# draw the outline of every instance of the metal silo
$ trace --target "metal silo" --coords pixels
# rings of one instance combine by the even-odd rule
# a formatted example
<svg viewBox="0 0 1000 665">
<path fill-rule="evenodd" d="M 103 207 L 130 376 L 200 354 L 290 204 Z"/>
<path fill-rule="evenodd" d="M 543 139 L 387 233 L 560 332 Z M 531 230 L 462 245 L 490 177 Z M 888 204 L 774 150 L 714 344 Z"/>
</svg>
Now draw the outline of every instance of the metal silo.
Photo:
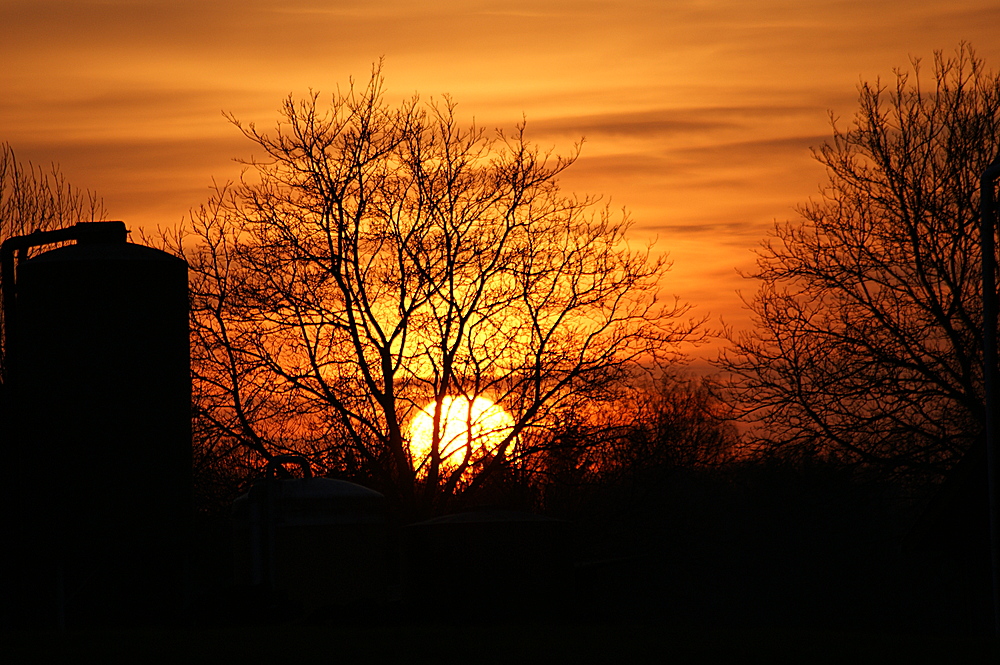
<svg viewBox="0 0 1000 665">
<path fill-rule="evenodd" d="M 15 455 L 17 505 L 20 523 L 17 561 L 24 572 L 16 611 L 35 624 L 142 623 L 164 621 L 178 610 L 184 585 L 183 562 L 190 516 L 191 454 L 187 265 L 183 260 L 159 250 L 127 242 L 122 222 L 102 222 L 13 239 L 4 260 L 8 274 L 12 250 L 72 238 L 78 242 L 44 252 L 17 265 L 14 283 L 5 275 L 5 345 L 8 394 Z"/>
<path fill-rule="evenodd" d="M 233 507 L 236 582 L 242 587 L 285 598 L 307 614 L 322 609 L 343 609 L 369 606 L 382 607 L 387 601 L 387 514 L 385 498 L 378 492 L 347 481 L 313 476 L 308 461 L 299 456 L 285 455 L 270 460 L 264 477 L 254 483 L 249 492 L 235 500 Z M 304 473 L 301 478 L 277 478 L 277 472 L 287 464 L 299 465 Z"/>
<path fill-rule="evenodd" d="M 448 621 L 489 621 L 500 622 L 545 621 L 564 614 L 571 607 L 572 545 L 571 524 L 565 521 L 531 513 L 494 509 L 482 509 L 439 517 L 406 526 L 403 536 L 406 565 L 404 579 L 406 601 L 411 612 L 418 612 Z"/>
</svg>

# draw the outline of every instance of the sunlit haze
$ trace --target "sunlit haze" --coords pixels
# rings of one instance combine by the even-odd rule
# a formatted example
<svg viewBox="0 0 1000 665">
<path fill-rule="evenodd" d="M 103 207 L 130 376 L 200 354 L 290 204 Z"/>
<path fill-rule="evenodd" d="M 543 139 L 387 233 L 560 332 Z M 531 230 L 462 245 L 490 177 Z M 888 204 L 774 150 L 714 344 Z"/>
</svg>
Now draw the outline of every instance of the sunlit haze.
<svg viewBox="0 0 1000 665">
<path fill-rule="evenodd" d="M 444 468 L 453 467 L 461 463 L 468 450 L 472 462 L 482 458 L 483 454 L 493 452 L 509 435 L 514 425 L 513 419 L 502 407 L 483 397 L 477 397 L 471 400 L 461 397 L 447 397 L 442 400 L 439 427 L 438 451 Z M 418 472 L 425 472 L 434 444 L 434 418 L 437 408 L 433 403 L 423 409 L 414 417 L 409 429 L 411 454 Z"/>
<path fill-rule="evenodd" d="M 953 51 L 962 39 L 970 42 L 993 70 L 1000 68 L 1000 5 L 991 0 L 845 0 L 740 2 L 736 0 L 436 2 L 201 0 L 0 0 L 0 140 L 9 142 L 22 160 L 43 164 L 58 162 L 72 184 L 101 192 L 112 218 L 125 220 L 133 230 L 174 225 L 208 197 L 210 184 L 239 177 L 240 166 L 231 160 L 251 156 L 251 146 L 222 116 L 223 110 L 263 128 L 274 125 L 282 98 L 346 86 L 351 76 L 365 82 L 373 63 L 383 56 L 389 101 L 451 94 L 463 118 L 487 127 L 510 126 L 526 118 L 530 138 L 565 155 L 584 137 L 583 156 L 561 181 L 567 190 L 599 195 L 632 213 L 636 247 L 653 242 L 674 261 L 662 291 L 695 304 L 697 313 L 738 326 L 747 324 L 736 290 L 753 291 L 737 272 L 753 266 L 753 249 L 773 223 L 794 217 L 794 205 L 816 195 L 824 174 L 809 153 L 829 135 L 829 113 L 849 123 L 859 80 L 887 79 L 913 55 L 929 62 L 935 49 Z"/>
</svg>

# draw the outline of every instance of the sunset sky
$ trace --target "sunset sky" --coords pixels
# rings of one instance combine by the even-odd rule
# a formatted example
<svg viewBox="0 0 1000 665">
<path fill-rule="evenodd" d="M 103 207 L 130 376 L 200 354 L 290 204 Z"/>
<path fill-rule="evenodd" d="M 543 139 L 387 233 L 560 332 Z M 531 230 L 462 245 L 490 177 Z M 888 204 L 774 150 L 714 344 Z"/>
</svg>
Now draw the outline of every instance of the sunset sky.
<svg viewBox="0 0 1000 665">
<path fill-rule="evenodd" d="M 952 52 L 962 39 L 970 42 L 993 70 L 1000 68 L 1000 4 L 993 0 L 737 0 L 432 2 L 316 0 L 0 0 L 0 140 L 9 142 L 23 161 L 60 164 L 71 183 L 100 192 L 113 219 L 123 219 L 132 229 L 174 225 L 208 196 L 212 179 L 227 181 L 240 173 L 232 158 L 250 156 L 253 147 L 222 116 L 223 110 L 264 127 L 274 124 L 283 97 L 344 86 L 351 75 L 364 83 L 373 63 L 384 56 L 389 101 L 449 94 L 458 102 L 460 115 L 488 127 L 512 125 L 525 117 L 531 139 L 564 154 L 585 136 L 583 156 L 562 180 L 567 190 L 601 195 L 632 212 L 637 246 L 655 238 L 658 251 L 668 251 L 675 265 L 663 289 L 697 305 L 697 311 L 739 326 L 746 324 L 736 290 L 753 291 L 735 270 L 752 266 L 752 250 L 776 220 L 793 219 L 795 205 L 816 194 L 824 175 L 808 151 L 829 136 L 829 111 L 848 123 L 854 111 L 859 80 L 887 79 L 912 56 L 923 57 L 929 73 L 933 50 Z"/>
</svg>

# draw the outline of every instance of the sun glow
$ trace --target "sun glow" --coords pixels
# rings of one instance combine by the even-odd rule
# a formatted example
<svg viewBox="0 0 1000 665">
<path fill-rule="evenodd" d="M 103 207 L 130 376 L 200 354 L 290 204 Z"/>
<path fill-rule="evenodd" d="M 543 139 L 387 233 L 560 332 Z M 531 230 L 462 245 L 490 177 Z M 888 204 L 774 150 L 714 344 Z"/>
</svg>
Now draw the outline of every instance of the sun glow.
<svg viewBox="0 0 1000 665">
<path fill-rule="evenodd" d="M 442 466 L 454 468 L 464 461 L 468 452 L 468 463 L 474 463 L 497 449 L 509 435 L 514 426 L 513 418 L 501 407 L 483 396 L 470 401 L 467 397 L 449 397 L 442 399 L 441 410 L 439 448 Z M 411 453 L 415 468 L 427 468 L 433 447 L 434 417 L 437 407 L 435 403 L 431 403 L 420 411 L 413 419 L 409 428 Z"/>
</svg>

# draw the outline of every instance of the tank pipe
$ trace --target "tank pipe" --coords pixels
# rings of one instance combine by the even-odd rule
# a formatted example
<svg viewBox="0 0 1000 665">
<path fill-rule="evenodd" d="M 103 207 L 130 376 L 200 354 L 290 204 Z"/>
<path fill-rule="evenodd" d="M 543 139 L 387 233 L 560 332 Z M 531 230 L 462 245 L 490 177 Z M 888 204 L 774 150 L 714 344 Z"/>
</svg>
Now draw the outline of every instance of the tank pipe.
<svg viewBox="0 0 1000 665">
<path fill-rule="evenodd" d="M 1000 635 L 1000 471 L 997 467 L 1000 462 L 1000 453 L 997 449 L 998 427 L 997 391 L 1000 384 L 1000 369 L 998 365 L 997 333 L 998 311 L 996 280 L 996 253 L 995 238 L 997 217 L 995 187 L 996 180 L 1000 177 L 1000 151 L 983 173 L 980 181 L 982 290 L 984 398 L 985 415 L 984 422 L 989 499 L 992 593 L 995 635 Z"/>
<path fill-rule="evenodd" d="M 278 474 L 286 478 L 290 478 L 291 474 L 285 467 L 286 464 L 296 464 L 302 469 L 303 479 L 309 479 L 313 477 L 311 465 L 305 457 L 298 455 L 277 455 L 268 461 L 265 470 L 265 478 L 269 480 L 275 478 Z"/>
<path fill-rule="evenodd" d="M 80 243 L 126 243 L 128 232 L 123 221 L 100 221 L 98 222 L 80 222 L 72 226 L 48 231 L 37 230 L 29 234 L 11 237 L 0 243 L 0 298 L 3 316 L 3 343 L 4 373 L 8 368 L 7 359 L 11 357 L 12 331 L 16 324 L 15 257 L 30 248 L 42 245 L 74 240 Z"/>
</svg>

